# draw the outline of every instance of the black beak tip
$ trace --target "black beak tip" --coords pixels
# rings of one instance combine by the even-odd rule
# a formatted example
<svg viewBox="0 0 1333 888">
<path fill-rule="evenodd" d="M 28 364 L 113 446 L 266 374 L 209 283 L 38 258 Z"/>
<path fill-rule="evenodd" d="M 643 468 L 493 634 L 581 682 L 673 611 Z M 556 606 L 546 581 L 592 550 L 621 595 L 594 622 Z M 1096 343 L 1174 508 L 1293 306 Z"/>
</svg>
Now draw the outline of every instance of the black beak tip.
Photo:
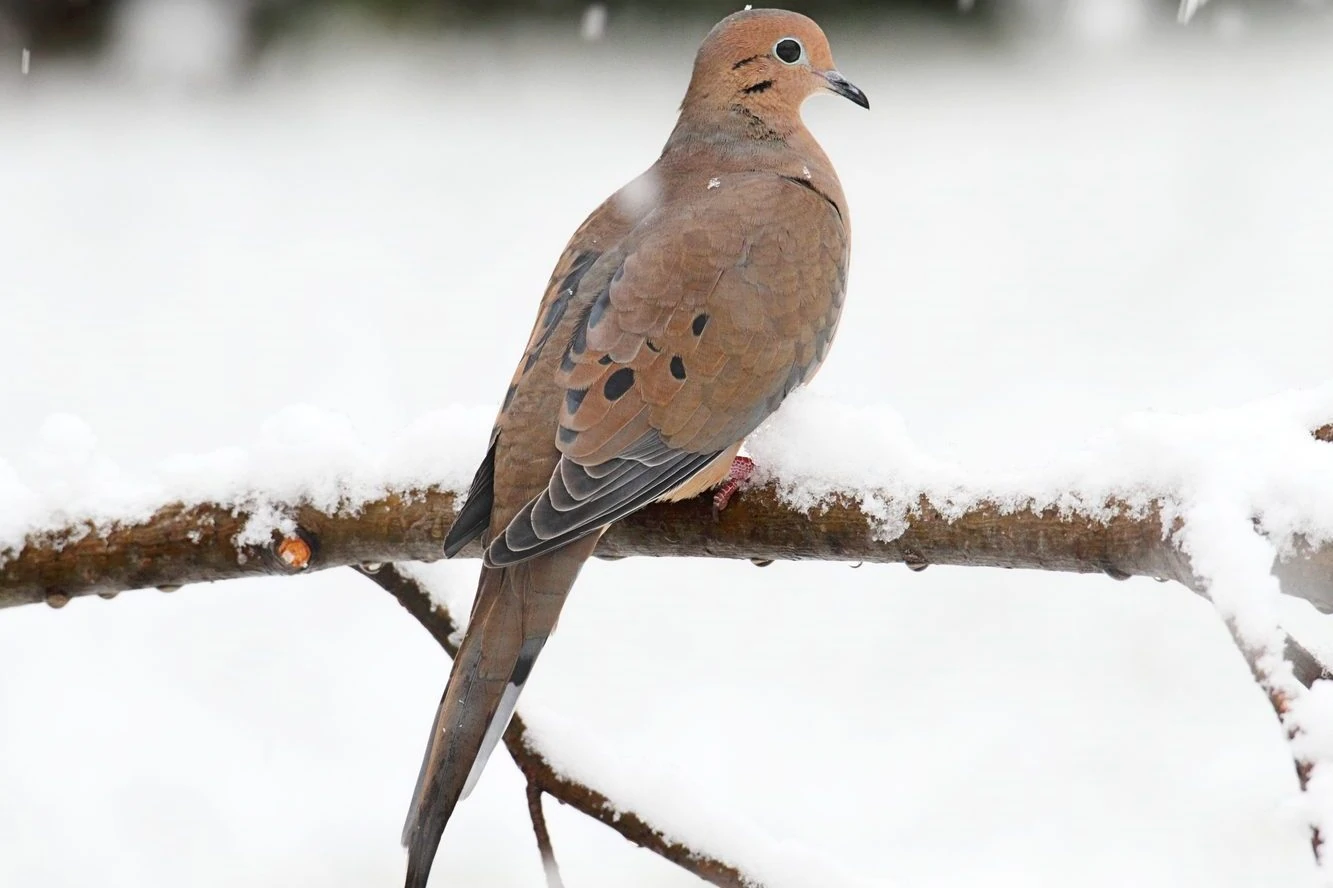
<svg viewBox="0 0 1333 888">
<path fill-rule="evenodd" d="M 862 90 L 836 72 L 830 72 L 825 75 L 832 91 L 865 109 L 870 109 L 869 99 Z"/>
</svg>

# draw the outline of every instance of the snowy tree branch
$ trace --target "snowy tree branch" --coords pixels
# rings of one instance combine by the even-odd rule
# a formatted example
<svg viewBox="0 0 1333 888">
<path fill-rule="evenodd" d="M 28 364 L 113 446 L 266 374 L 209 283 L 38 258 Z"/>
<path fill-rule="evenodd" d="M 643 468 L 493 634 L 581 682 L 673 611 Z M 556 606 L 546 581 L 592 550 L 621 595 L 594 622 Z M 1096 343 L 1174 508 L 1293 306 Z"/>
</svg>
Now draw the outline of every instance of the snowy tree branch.
<svg viewBox="0 0 1333 888">
<path fill-rule="evenodd" d="M 761 882 L 730 865 L 670 839 L 638 813 L 623 810 L 611 799 L 596 789 L 559 773 L 543 752 L 540 743 L 531 737 L 521 717 L 516 714 L 503 737 L 506 748 L 527 781 L 528 803 L 549 887 L 561 885 L 540 805 L 543 793 L 610 828 L 626 839 L 678 865 L 709 883 L 724 888 L 761 888 Z M 390 563 L 373 569 L 358 568 L 367 576 L 395 597 L 452 657 L 458 652 L 454 641 L 458 628 L 448 610 L 436 604 L 416 580 Z"/>
<path fill-rule="evenodd" d="M 598 557 L 667 556 L 746 558 L 758 561 L 805 560 L 980 566 L 1107 574 L 1116 578 L 1143 576 L 1174 580 L 1199 588 L 1174 538 L 1179 525 L 1166 519 L 1162 501 L 1138 511 L 1120 502 L 1090 503 L 1086 512 L 1046 507 L 1008 510 L 985 502 L 953 515 L 948 504 L 920 498 L 909 512 L 902 532 L 891 536 L 853 494 L 836 495 L 812 512 L 793 506 L 782 497 L 780 483 L 750 487 L 715 519 L 707 496 L 683 503 L 655 505 L 615 525 L 597 548 Z M 149 515 L 108 525 L 74 522 L 61 529 L 29 535 L 20 551 L 0 552 L 0 607 L 45 602 L 58 606 L 74 597 L 261 575 L 285 575 L 339 566 L 438 559 L 460 497 L 453 490 L 399 491 L 337 510 L 255 499 L 240 503 L 168 504 Z M 1309 600 L 1322 610 L 1333 611 L 1333 546 L 1321 544 L 1287 554 L 1274 566 L 1287 593 Z M 1325 426 L 1317 434 L 1333 441 L 1333 426 Z M 463 552 L 472 558 L 480 554 L 475 545 Z"/>
<path fill-rule="evenodd" d="M 836 496 L 812 512 L 794 507 L 782 497 L 778 482 L 748 489 L 716 518 L 707 497 L 684 503 L 656 505 L 614 526 L 596 551 L 601 558 L 669 555 L 784 560 L 901 562 L 918 569 L 937 564 L 1105 573 L 1119 580 L 1137 575 L 1177 581 L 1202 592 L 1174 538 L 1179 523 L 1165 522 L 1162 502 L 1137 511 L 1122 503 L 1106 503 L 1082 512 L 1051 508 L 1007 510 L 986 502 L 953 516 L 923 496 L 908 514 L 904 531 L 891 538 L 853 494 Z M 438 559 L 460 497 L 450 489 L 392 492 L 372 501 L 330 510 L 251 497 L 242 503 L 167 504 L 150 515 L 109 525 L 73 522 L 61 529 L 29 535 L 21 551 L 0 552 L 0 607 L 43 602 L 60 607 L 71 598 L 95 593 L 107 598 L 123 590 L 151 587 L 173 589 L 185 584 L 260 575 L 285 575 L 339 566 Z M 1292 552 L 1274 566 L 1285 593 L 1309 600 L 1322 610 L 1333 610 L 1333 545 Z M 1287 652 L 1303 685 L 1325 675 L 1323 664 L 1290 639 Z M 1333 442 L 1333 423 L 1312 433 L 1320 440 Z M 464 554 L 479 555 L 475 545 Z"/>
</svg>

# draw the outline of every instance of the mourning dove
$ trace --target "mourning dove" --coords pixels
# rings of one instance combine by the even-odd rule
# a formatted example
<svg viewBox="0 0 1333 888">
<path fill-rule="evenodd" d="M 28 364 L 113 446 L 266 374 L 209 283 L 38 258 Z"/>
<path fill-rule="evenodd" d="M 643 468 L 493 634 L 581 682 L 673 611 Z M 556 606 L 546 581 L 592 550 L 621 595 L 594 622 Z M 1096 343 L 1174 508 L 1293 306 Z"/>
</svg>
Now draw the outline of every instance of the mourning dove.
<svg viewBox="0 0 1333 888">
<path fill-rule="evenodd" d="M 459 799 L 470 791 L 513 713 L 514 706 L 582 565 L 609 524 L 657 500 L 692 497 L 725 479 L 742 442 L 798 386 L 809 381 L 824 360 L 842 311 L 849 255 L 849 224 L 843 191 L 829 160 L 800 120 L 800 106 L 810 95 L 830 91 L 868 108 L 868 98 L 836 71 L 825 35 L 810 18 L 782 10 L 745 10 L 722 20 L 702 42 L 676 125 L 657 163 L 598 207 L 576 231 L 551 276 L 529 342 L 501 406 L 487 453 L 444 545 L 449 557 L 480 536 L 486 551 L 471 619 L 439 706 L 402 839 L 409 852 L 406 888 L 424 887 L 441 835 Z"/>
</svg>

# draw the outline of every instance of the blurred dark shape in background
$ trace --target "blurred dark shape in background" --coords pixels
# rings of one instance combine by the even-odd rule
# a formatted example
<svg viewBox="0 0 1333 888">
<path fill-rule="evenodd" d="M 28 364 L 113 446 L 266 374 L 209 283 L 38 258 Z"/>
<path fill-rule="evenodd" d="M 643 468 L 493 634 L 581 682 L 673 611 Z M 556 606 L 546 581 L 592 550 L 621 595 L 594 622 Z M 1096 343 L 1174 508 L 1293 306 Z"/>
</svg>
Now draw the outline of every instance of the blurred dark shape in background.
<svg viewBox="0 0 1333 888">
<path fill-rule="evenodd" d="M 246 24 L 247 41 L 252 52 L 328 12 L 357 14 L 393 27 L 430 28 L 469 28 L 522 23 L 567 25 L 580 20 L 590 6 L 601 6 L 610 21 L 661 21 L 680 19 L 699 22 L 701 27 L 744 5 L 730 0 L 608 0 L 595 4 L 582 0 L 215 0 L 240 11 Z M 1038 31 L 1058 20 L 1075 4 L 1087 0 L 789 0 L 770 0 L 766 5 L 780 5 L 810 14 L 824 22 L 869 15 L 879 20 L 912 18 L 954 30 L 992 36 L 1014 31 L 1014 25 Z M 0 0 L 0 49 L 23 47 L 45 54 L 96 51 L 107 43 L 116 13 L 131 5 L 155 0 Z M 1307 15 L 1329 16 L 1329 4 L 1321 0 L 1212 0 L 1200 11 L 1198 19 L 1230 14 L 1240 9 L 1269 18 Z M 1179 0 L 1120 0 L 1141 4 L 1151 14 L 1167 21 L 1177 15 Z M 157 0 L 161 2 L 208 2 L 204 0 Z"/>
<path fill-rule="evenodd" d="M 84 49 L 97 47 L 104 40 L 115 3 L 108 0 L 0 0 L 0 47 L 22 46 L 34 49 L 52 48 L 69 49 Z"/>
</svg>

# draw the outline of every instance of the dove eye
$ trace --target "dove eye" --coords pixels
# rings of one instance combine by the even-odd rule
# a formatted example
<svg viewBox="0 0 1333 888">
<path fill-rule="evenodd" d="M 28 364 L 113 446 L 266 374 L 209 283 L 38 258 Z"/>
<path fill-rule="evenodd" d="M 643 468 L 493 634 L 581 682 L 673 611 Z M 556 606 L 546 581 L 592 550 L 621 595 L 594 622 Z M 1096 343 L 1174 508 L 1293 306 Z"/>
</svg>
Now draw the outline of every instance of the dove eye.
<svg viewBox="0 0 1333 888">
<path fill-rule="evenodd" d="M 804 58 L 804 47 L 798 39 L 791 37 L 781 38 L 774 46 L 773 53 L 782 62 L 789 65 L 797 63 Z"/>
</svg>

